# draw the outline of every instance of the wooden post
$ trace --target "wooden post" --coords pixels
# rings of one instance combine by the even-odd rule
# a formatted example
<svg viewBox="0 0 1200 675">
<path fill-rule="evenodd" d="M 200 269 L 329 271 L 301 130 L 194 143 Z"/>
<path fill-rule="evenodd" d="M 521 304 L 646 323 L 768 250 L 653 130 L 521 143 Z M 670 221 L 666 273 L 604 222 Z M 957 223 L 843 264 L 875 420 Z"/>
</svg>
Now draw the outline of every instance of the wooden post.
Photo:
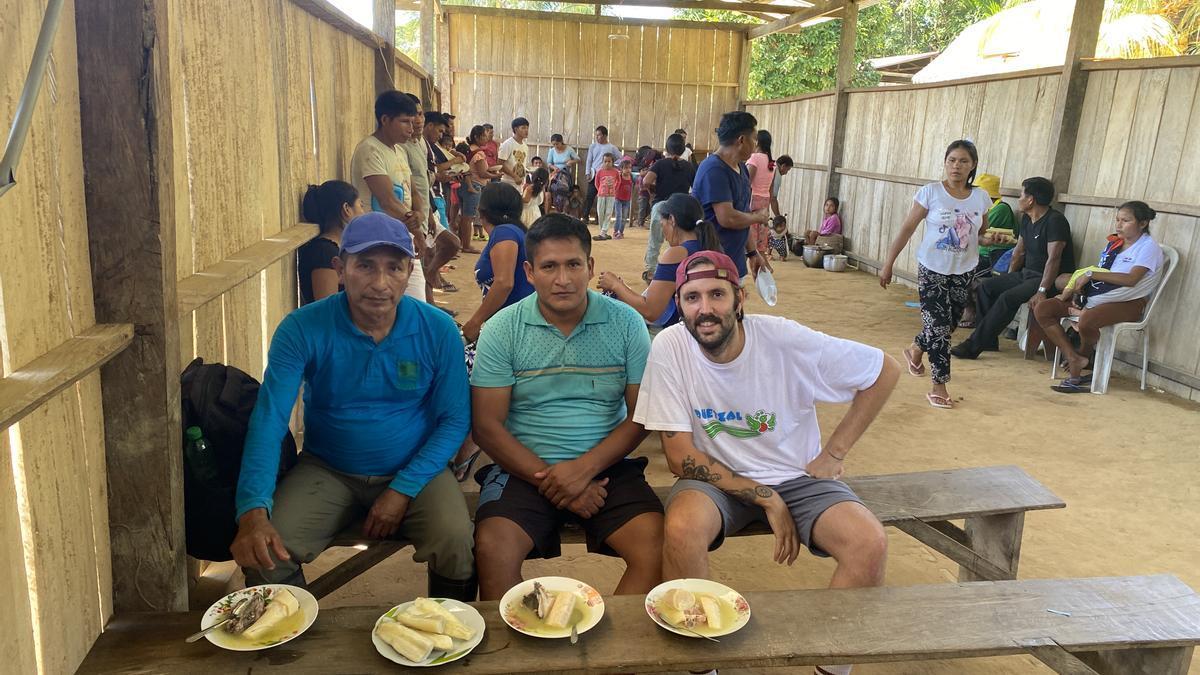
<svg viewBox="0 0 1200 675">
<path fill-rule="evenodd" d="M 842 162 L 845 138 L 845 122 L 848 110 L 848 95 L 846 90 L 850 85 L 856 70 L 855 54 L 857 25 L 859 5 L 857 0 L 849 0 L 844 5 L 842 12 L 838 60 L 835 85 L 835 105 L 832 119 L 831 142 L 827 165 L 826 188 L 823 197 L 839 197 L 840 185 L 840 176 L 836 171 Z"/>
<path fill-rule="evenodd" d="M 1065 58 L 1051 123 L 1050 147 L 1052 152 L 1050 178 L 1059 194 L 1069 192 L 1078 131 L 1088 80 L 1089 73 L 1081 68 L 1081 60 L 1095 55 L 1099 32 L 1104 12 L 1105 0 L 1076 0 Z"/>
<path fill-rule="evenodd" d="M 971 517 L 965 518 L 964 531 L 968 547 L 981 557 L 997 566 L 1007 573 L 1002 579 L 1016 579 L 1018 570 L 1023 532 L 1024 512 Z M 959 582 L 993 580 L 997 579 L 976 573 L 966 567 L 960 567 Z"/>
<path fill-rule="evenodd" d="M 377 94 L 390 90 L 395 89 L 394 71 L 395 67 L 395 39 L 396 33 L 395 10 L 395 0 L 374 0 L 373 7 L 373 31 L 383 39 L 384 45 L 377 51 L 375 63 L 375 81 Z"/>
<path fill-rule="evenodd" d="M 425 70 L 432 77 L 436 71 L 435 59 L 437 34 L 436 23 L 436 5 L 435 0 L 420 0 L 420 64 Z"/>
<path fill-rule="evenodd" d="M 752 53 L 753 41 L 743 33 L 741 52 L 739 62 L 738 99 L 737 106 L 737 110 L 745 110 L 745 106 L 744 102 L 749 99 L 749 94 L 748 90 L 749 82 L 749 75 L 752 58 Z"/>
<path fill-rule="evenodd" d="M 181 358 L 177 314 L 173 107 L 172 88 L 178 75 L 170 72 L 169 47 L 179 41 L 169 31 L 179 24 L 168 19 L 173 3 L 160 0 L 112 0 L 102 3 L 81 3 L 75 6 L 80 93 L 82 152 L 86 178 L 85 189 L 96 320 L 102 323 L 133 323 L 136 331 L 131 346 L 101 368 L 115 611 L 182 611 L 188 608 L 184 532 L 179 363 Z"/>
<path fill-rule="evenodd" d="M 437 63 L 436 84 L 441 93 L 441 111 L 446 112 L 453 112 L 452 89 L 452 74 L 450 66 L 448 15 L 443 11 L 439 2 L 437 9 Z"/>
</svg>

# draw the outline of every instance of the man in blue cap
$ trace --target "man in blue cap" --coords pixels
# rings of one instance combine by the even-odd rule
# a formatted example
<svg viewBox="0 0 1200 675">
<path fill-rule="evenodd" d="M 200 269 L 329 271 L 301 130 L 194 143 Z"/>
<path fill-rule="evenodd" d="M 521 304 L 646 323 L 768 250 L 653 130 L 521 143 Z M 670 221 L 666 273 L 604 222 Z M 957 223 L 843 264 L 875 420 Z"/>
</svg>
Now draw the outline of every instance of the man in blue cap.
<svg viewBox="0 0 1200 675">
<path fill-rule="evenodd" d="M 236 501 L 239 529 L 230 551 L 246 571 L 247 583 L 306 583 L 299 564 L 313 561 L 342 529 L 365 514 L 364 535 L 373 538 L 400 537 L 415 544 L 414 560 L 429 564 L 429 595 L 474 600 L 473 529 L 459 485 L 445 466 L 466 437 L 470 422 L 469 391 L 461 340 L 453 320 L 435 307 L 404 295 L 416 254 L 408 227 L 385 213 L 373 212 L 356 217 L 346 226 L 334 265 L 345 290 L 292 312 L 281 322 L 272 339 L 267 367 L 246 438 Z M 299 463 L 276 485 L 280 444 L 302 383 L 304 387 L 305 437 Z"/>
</svg>

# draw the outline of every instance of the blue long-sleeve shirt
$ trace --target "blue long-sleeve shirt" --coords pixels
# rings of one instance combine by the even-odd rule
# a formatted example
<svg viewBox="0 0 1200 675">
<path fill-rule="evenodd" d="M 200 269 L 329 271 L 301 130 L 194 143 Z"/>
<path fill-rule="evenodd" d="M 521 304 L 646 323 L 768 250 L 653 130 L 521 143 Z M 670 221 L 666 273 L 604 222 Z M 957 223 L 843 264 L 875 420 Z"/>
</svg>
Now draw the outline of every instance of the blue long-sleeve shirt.
<svg viewBox="0 0 1200 675">
<path fill-rule="evenodd" d="M 604 143 L 592 142 L 589 146 L 586 161 L 586 175 L 589 179 L 594 177 L 602 164 L 603 160 L 605 154 L 613 154 L 614 158 L 614 164 L 619 163 L 620 159 L 622 155 L 620 150 L 614 145 L 610 143 Z"/>
<path fill-rule="evenodd" d="M 236 499 L 238 517 L 254 508 L 272 509 L 281 444 L 300 385 L 304 382 L 305 449 L 337 470 L 354 474 L 394 477 L 389 487 L 412 498 L 447 465 L 467 435 L 470 421 L 469 388 L 460 334 L 450 316 L 433 306 L 404 296 L 391 332 L 378 344 L 352 323 L 345 293 L 338 293 L 293 311 L 279 324 L 270 344 L 268 364 L 248 429 Z"/>
</svg>

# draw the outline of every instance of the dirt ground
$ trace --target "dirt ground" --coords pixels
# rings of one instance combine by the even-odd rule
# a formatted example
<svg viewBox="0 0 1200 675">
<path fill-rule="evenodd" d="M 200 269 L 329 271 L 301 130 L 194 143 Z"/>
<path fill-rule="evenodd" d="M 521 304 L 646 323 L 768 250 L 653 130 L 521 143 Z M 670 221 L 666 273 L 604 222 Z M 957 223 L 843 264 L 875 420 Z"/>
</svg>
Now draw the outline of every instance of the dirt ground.
<svg viewBox="0 0 1200 675">
<path fill-rule="evenodd" d="M 950 391 L 957 402 L 956 410 L 933 410 L 923 398 L 930 381 L 904 375 L 886 408 L 852 453 L 846 472 L 860 475 L 1008 464 L 1020 466 L 1066 501 L 1067 509 L 1033 512 L 1026 517 L 1019 577 L 1024 579 L 1172 573 L 1194 588 L 1200 588 L 1200 494 L 1193 480 L 1200 472 L 1200 406 L 1154 391 L 1139 392 L 1135 381 L 1114 377 L 1107 396 L 1067 395 L 1050 391 L 1048 363 L 1022 360 L 1014 342 L 1002 340 L 1002 352 L 985 354 L 975 362 L 954 360 Z M 919 327 L 919 311 L 904 304 L 916 300 L 915 290 L 896 285 L 884 292 L 873 275 L 853 271 L 837 274 L 808 268 L 796 257 L 775 264 L 780 303 L 771 309 L 753 292 L 747 311 L 787 316 L 817 330 L 878 346 L 898 358 Z M 714 578 L 741 591 L 825 587 L 833 563 L 803 554 L 791 569 L 771 563 L 769 537 L 740 537 L 729 540 L 711 559 Z M 394 604 L 425 592 L 425 570 L 402 552 L 322 601 L 322 607 Z M 897 530 L 890 529 L 886 584 L 897 586 L 954 582 L 958 566 Z M 857 675 L 1015 673 L 1052 672 L 1030 656 L 934 662 L 868 665 L 854 668 Z M 619 560 L 588 554 L 580 546 L 565 546 L 562 559 L 526 563 L 525 576 L 570 573 L 606 593 L 612 590 L 624 567 Z M 637 290 L 647 230 L 630 228 L 624 241 L 595 242 L 596 269 L 619 272 Z M 465 320 L 480 300 L 472 275 L 475 256 L 463 254 L 447 277 L 462 290 L 437 297 Z M 658 486 L 673 482 L 656 439 L 651 438 L 637 451 L 652 458 L 648 478 Z M 306 569 L 310 579 L 355 553 L 348 549 L 331 549 Z M 811 668 L 722 669 L 723 675 L 812 673 Z M 818 413 L 826 438 L 844 412 L 844 406 L 826 406 Z M 1192 664 L 1200 671 L 1200 654 Z"/>
</svg>

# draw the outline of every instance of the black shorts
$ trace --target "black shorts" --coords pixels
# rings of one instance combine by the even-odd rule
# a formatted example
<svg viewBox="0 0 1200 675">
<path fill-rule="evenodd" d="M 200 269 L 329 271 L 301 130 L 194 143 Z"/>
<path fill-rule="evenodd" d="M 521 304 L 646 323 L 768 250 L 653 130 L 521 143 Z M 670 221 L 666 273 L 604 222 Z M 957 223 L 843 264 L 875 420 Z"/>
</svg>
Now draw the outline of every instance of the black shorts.
<svg viewBox="0 0 1200 675">
<path fill-rule="evenodd" d="M 537 487 L 505 471 L 498 465 L 489 465 L 476 472 L 475 478 L 481 487 L 475 520 L 477 524 L 490 517 L 505 517 L 520 526 L 533 542 L 533 548 L 527 558 L 554 558 L 561 554 L 559 528 L 565 524 L 575 524 L 585 531 L 587 551 L 613 556 L 619 555 L 604 543 L 610 536 L 635 517 L 645 513 L 663 513 L 662 502 L 645 480 L 644 472 L 649 460 L 643 457 L 622 460 L 597 475 L 596 480 L 608 478 L 607 497 L 600 511 L 591 518 L 584 519 L 565 509 L 558 509 L 538 491 Z"/>
</svg>

